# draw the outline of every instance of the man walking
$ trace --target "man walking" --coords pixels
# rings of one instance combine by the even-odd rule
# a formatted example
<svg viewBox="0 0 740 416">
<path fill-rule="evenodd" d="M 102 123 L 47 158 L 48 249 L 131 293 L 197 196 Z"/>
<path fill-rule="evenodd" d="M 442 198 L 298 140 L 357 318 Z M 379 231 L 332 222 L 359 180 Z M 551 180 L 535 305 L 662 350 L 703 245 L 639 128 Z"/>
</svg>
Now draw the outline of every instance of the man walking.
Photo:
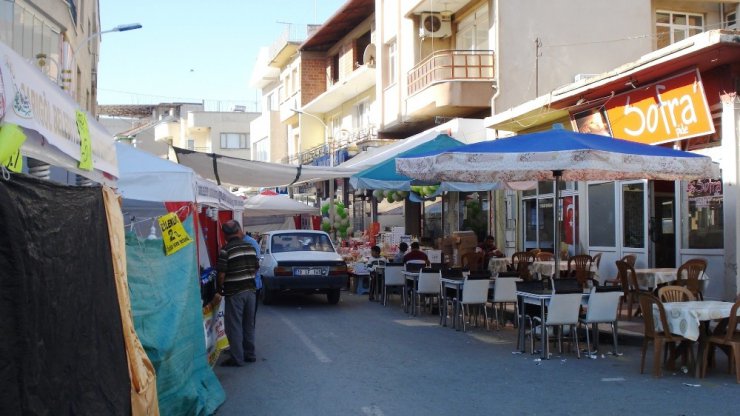
<svg viewBox="0 0 740 416">
<path fill-rule="evenodd" d="M 258 258 L 252 245 L 242 240 L 243 234 L 239 223 L 230 219 L 221 226 L 228 242 L 220 249 L 217 265 L 218 274 L 217 281 L 218 292 L 226 297 L 225 312 L 225 332 L 230 345 L 231 357 L 220 364 L 223 366 L 242 366 L 246 362 L 255 362 L 255 325 L 256 287 L 255 278 L 259 264 Z"/>
</svg>

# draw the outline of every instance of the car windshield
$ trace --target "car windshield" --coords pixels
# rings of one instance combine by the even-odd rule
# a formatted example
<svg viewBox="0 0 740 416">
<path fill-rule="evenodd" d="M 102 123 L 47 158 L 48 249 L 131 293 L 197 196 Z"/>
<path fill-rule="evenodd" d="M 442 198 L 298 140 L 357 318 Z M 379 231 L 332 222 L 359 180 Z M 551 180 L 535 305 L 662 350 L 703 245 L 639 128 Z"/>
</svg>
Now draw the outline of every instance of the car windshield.
<svg viewBox="0 0 740 416">
<path fill-rule="evenodd" d="M 278 234 L 272 236 L 271 246 L 274 253 L 300 251 L 313 251 L 334 252 L 334 249 L 328 236 L 324 234 L 306 233 L 298 233 Z"/>
</svg>

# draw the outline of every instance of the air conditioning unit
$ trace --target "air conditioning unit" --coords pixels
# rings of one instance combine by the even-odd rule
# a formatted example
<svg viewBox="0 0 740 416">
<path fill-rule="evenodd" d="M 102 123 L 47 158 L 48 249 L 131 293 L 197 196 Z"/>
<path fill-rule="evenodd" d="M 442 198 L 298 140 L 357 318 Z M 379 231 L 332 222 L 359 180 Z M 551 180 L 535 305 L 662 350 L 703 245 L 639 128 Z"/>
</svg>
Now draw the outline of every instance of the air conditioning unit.
<svg viewBox="0 0 740 416">
<path fill-rule="evenodd" d="M 430 37 L 439 38 L 450 37 L 452 34 L 451 20 L 449 15 L 437 13 L 422 13 L 420 19 L 420 37 Z"/>
</svg>

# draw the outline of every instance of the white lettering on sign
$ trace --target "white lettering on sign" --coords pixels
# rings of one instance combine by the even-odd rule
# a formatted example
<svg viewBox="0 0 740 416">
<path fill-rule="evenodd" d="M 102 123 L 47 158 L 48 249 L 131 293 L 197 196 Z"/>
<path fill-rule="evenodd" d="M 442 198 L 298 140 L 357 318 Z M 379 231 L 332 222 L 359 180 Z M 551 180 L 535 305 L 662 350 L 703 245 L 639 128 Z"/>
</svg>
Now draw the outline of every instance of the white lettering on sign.
<svg viewBox="0 0 740 416">
<path fill-rule="evenodd" d="M 627 97 L 624 113 L 625 117 L 638 117 L 637 129 L 631 129 L 627 127 L 623 130 L 628 134 L 635 137 L 643 135 L 646 131 L 650 133 L 656 133 L 660 125 L 663 125 L 665 135 L 671 135 L 672 132 L 679 136 L 688 134 L 688 125 L 698 122 L 697 114 L 690 96 L 686 94 L 676 98 L 664 100 L 660 93 L 667 88 L 662 84 L 654 85 L 656 102 L 648 106 L 646 110 L 642 108 L 630 105 L 631 97 Z"/>
</svg>

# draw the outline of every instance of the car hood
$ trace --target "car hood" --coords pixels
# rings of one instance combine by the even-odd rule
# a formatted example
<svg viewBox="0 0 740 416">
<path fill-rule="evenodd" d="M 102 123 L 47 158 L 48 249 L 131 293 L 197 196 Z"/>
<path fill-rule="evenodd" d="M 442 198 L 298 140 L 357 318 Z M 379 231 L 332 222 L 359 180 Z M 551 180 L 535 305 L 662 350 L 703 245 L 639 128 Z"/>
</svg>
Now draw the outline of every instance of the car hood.
<svg viewBox="0 0 740 416">
<path fill-rule="evenodd" d="M 291 252 L 271 253 L 275 260 L 279 262 L 284 261 L 304 261 L 308 262 L 317 261 L 339 261 L 343 260 L 341 256 L 334 252 L 307 251 L 305 252 Z"/>
</svg>

